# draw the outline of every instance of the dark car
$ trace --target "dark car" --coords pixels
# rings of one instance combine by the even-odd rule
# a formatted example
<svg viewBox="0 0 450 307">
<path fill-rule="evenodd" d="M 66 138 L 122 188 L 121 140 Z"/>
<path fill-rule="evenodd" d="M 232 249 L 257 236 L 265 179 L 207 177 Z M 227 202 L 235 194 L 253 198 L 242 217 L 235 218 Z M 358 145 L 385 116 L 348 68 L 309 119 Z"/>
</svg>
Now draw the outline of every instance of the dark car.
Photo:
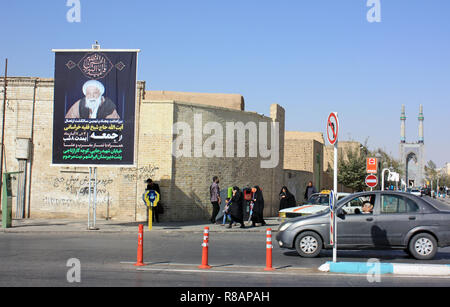
<svg viewBox="0 0 450 307">
<path fill-rule="evenodd" d="M 337 243 L 338 249 L 402 249 L 417 259 L 425 260 L 434 258 L 438 247 L 445 247 L 450 246 L 450 206 L 428 197 L 418 197 L 409 193 L 388 191 L 377 191 L 352 194 L 337 202 L 336 206 L 337 236 Z M 299 255 L 303 257 L 317 257 L 322 249 L 332 249 L 330 242 L 330 209 L 314 215 L 296 218 L 281 224 L 276 238 L 281 248 L 296 249 Z M 349 210 L 356 207 L 369 208 L 373 207 L 372 212 L 366 213 L 362 210 Z"/>
</svg>

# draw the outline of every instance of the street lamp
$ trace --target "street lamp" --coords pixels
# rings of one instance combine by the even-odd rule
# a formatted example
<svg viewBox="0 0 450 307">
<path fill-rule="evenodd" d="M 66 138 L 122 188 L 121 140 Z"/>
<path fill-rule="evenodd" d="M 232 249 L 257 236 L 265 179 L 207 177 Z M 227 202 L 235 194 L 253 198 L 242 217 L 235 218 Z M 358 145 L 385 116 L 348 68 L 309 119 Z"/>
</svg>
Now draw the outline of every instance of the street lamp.
<svg viewBox="0 0 450 307">
<path fill-rule="evenodd" d="M 388 168 L 384 168 L 382 171 L 382 185 L 381 190 L 384 191 L 385 183 L 384 185 L 385 172 L 388 171 L 389 173 L 389 178 L 391 175 L 392 170 L 393 172 L 393 168 L 392 166 Z M 388 164 L 385 161 L 383 164 L 384 166 Z"/>
</svg>

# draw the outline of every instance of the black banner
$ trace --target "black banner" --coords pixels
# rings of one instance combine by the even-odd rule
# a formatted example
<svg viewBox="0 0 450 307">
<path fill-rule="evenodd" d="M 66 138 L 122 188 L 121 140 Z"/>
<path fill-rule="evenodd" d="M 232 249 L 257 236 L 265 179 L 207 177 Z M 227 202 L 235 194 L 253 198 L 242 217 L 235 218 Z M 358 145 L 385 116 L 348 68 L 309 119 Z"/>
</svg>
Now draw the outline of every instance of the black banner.
<svg viewBox="0 0 450 307">
<path fill-rule="evenodd" d="M 68 52 L 55 52 L 55 75 L 52 164 L 71 165 L 134 165 L 135 120 L 137 52 L 94 51 L 90 52 L 72 51 Z"/>
</svg>

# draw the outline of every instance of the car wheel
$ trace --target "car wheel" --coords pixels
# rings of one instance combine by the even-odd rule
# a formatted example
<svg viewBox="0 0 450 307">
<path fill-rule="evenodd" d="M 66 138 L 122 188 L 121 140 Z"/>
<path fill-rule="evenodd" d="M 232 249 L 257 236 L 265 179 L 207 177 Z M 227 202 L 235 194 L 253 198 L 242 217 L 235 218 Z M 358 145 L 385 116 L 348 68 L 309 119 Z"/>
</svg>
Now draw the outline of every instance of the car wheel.
<svg viewBox="0 0 450 307">
<path fill-rule="evenodd" d="M 299 235 L 296 239 L 295 244 L 296 249 L 298 253 L 301 257 L 309 258 L 313 258 L 318 256 L 321 250 L 323 245 L 322 240 L 318 234 L 314 232 L 304 232 Z"/>
<path fill-rule="evenodd" d="M 426 233 L 421 233 L 414 236 L 411 240 L 409 244 L 409 251 L 411 255 L 415 258 L 419 260 L 426 260 L 433 259 L 437 251 L 437 242 L 435 238 L 431 235 Z"/>
</svg>

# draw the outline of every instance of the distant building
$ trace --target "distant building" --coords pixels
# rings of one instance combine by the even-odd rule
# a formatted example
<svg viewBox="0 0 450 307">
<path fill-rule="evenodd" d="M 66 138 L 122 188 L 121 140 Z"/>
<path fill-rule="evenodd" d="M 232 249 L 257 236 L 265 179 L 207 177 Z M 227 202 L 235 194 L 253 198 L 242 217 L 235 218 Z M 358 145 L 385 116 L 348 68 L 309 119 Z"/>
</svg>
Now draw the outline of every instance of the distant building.
<svg viewBox="0 0 450 307">
<path fill-rule="evenodd" d="M 401 121 L 401 134 L 400 145 L 399 147 L 401 163 L 405 166 L 405 174 L 402 180 L 408 187 L 421 186 L 425 184 L 425 173 L 424 169 L 425 165 L 425 153 L 424 132 L 424 128 L 423 121 L 424 123 L 423 107 L 421 104 L 418 118 L 419 122 L 418 141 L 415 143 L 406 143 L 406 119 L 405 106 L 402 104 Z"/>
</svg>

